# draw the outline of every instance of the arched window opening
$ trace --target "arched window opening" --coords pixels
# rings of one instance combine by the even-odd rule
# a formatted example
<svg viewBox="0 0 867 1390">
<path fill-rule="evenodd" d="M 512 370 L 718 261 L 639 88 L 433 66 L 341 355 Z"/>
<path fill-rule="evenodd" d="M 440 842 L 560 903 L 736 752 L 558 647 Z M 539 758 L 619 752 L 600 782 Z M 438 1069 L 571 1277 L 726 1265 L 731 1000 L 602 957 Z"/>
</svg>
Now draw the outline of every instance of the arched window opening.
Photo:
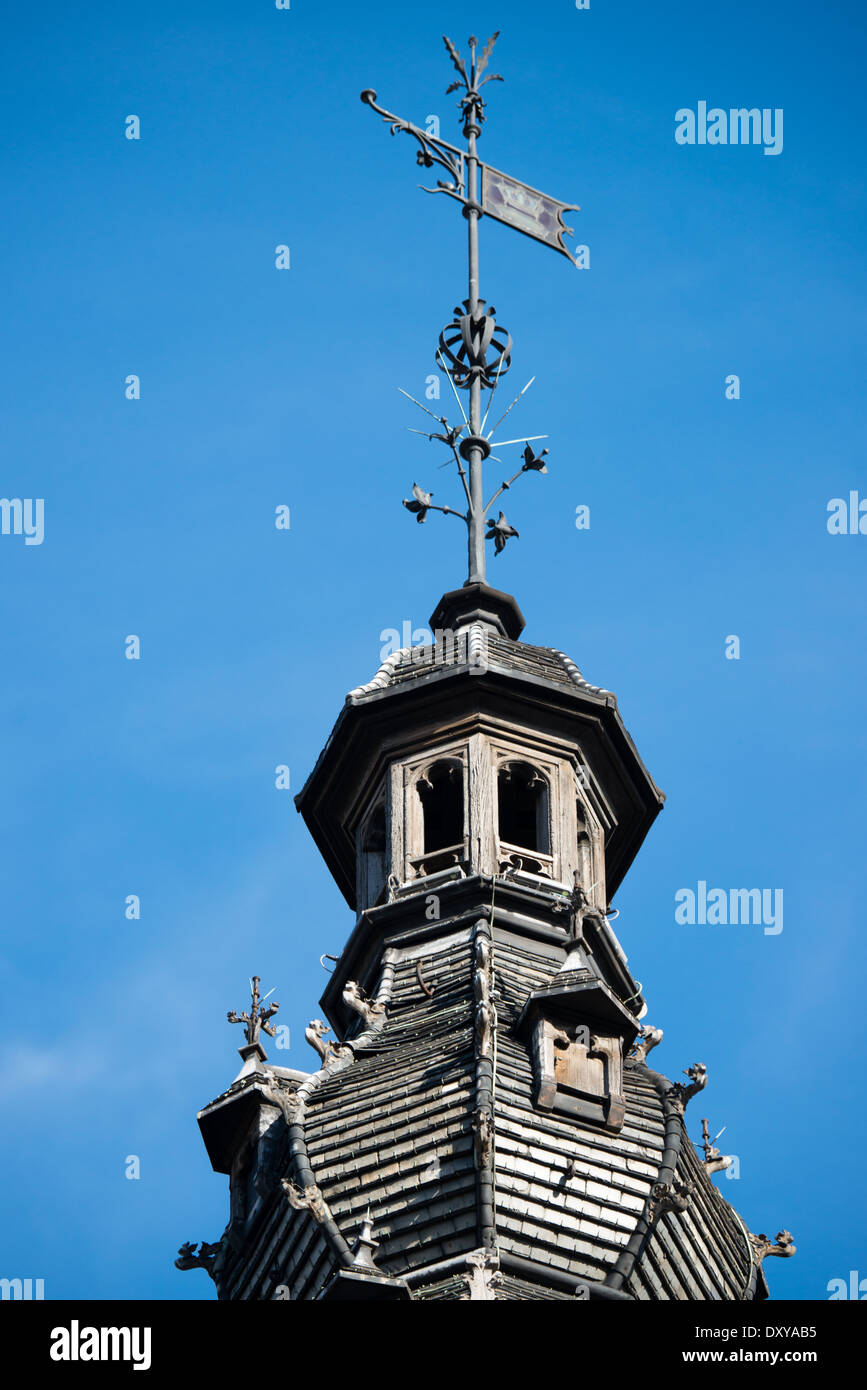
<svg viewBox="0 0 867 1390">
<path fill-rule="evenodd" d="M 463 779 L 461 766 L 450 762 L 442 761 L 433 765 L 419 781 L 417 785 L 423 812 L 423 849 L 425 856 L 444 849 L 462 845 L 464 837 Z"/>
<path fill-rule="evenodd" d="M 531 764 L 520 762 L 503 764 L 498 773 L 498 812 L 500 841 L 542 854 L 550 854 L 548 818 L 548 783 Z"/>
</svg>

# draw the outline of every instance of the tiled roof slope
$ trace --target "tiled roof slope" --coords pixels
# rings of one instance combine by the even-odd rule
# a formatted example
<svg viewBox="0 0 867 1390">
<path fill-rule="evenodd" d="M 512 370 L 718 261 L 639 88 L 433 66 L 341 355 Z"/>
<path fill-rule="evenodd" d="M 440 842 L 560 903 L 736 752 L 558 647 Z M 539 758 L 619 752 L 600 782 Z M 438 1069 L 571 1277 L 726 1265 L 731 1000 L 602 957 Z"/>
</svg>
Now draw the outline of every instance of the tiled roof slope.
<svg viewBox="0 0 867 1390">
<path fill-rule="evenodd" d="M 346 699 L 353 701 L 422 677 L 428 677 L 465 666 L 484 664 L 490 668 L 528 676 L 614 699 L 609 692 L 586 681 L 572 660 L 556 649 L 531 645 L 492 632 L 480 624 L 472 624 L 460 632 L 457 640 L 440 640 L 432 644 L 404 648 L 389 655 L 369 682 L 352 690 Z"/>
<path fill-rule="evenodd" d="M 747 1233 L 739 1217 L 709 1180 L 692 1144 L 686 1137 L 682 1143 L 677 1175 L 679 1181 L 692 1181 L 695 1195 L 683 1213 L 667 1212 L 651 1227 L 651 1233 L 627 1286 L 636 1299 L 735 1300 L 750 1296 L 755 1280 L 751 1247 Z"/>
<path fill-rule="evenodd" d="M 618 1257 L 631 1262 L 621 1296 L 643 1299 L 739 1299 L 752 1297 L 750 1244 L 743 1224 L 713 1186 L 681 1125 L 676 1179 L 694 1183 L 694 1197 L 685 1213 L 666 1212 L 647 1227 L 648 1202 L 664 1158 L 665 1116 L 658 1075 L 642 1064 L 628 1063 L 623 1080 L 627 1111 L 622 1131 L 611 1132 L 582 1119 L 536 1108 L 531 1055 L 514 1027 L 528 993 L 550 982 L 555 966 L 526 942 L 498 943 L 495 930 L 493 961 L 498 1022 L 494 1092 L 495 1236 L 502 1263 L 491 1280 L 489 1297 L 521 1300 L 572 1297 L 583 1280 L 594 1288 L 610 1283 Z M 468 932 L 395 952 L 390 1004 L 382 1025 L 356 1039 L 354 1061 L 337 1069 L 325 1067 L 307 1103 L 302 1129 L 312 1174 L 342 1237 L 351 1247 L 369 1207 L 379 1245 L 375 1260 L 381 1273 L 410 1279 L 414 1298 L 451 1300 L 468 1298 L 469 1278 L 454 1261 L 480 1249 L 481 1237 L 479 1191 L 472 1128 L 476 1073 L 473 1039 L 472 948 Z M 247 1262 L 232 1273 L 222 1297 L 268 1297 L 278 1275 L 296 1298 L 317 1298 L 339 1261 L 311 1212 L 294 1210 L 276 1195 L 247 1249 L 257 1250 L 255 1268 Z M 629 1255 L 626 1244 L 643 1230 L 640 1247 Z M 282 1173 L 292 1173 L 287 1151 Z"/>
<path fill-rule="evenodd" d="M 429 1264 L 478 1245 L 476 1179 L 470 1118 L 474 1085 L 472 998 L 468 944 L 459 943 L 425 958 L 425 983 L 436 992 L 428 998 L 419 987 L 415 959 L 398 962 L 386 1026 L 349 1069 L 335 1075 L 317 1090 L 308 1113 L 306 1129 L 311 1165 L 335 1219 L 348 1238 L 359 1228 L 368 1205 L 373 1213 L 379 1249 L 376 1262 L 383 1271 L 404 1273 L 420 1264 Z"/>
<path fill-rule="evenodd" d="M 514 1036 L 513 1028 L 528 993 L 550 983 L 551 963 L 510 940 L 508 950 L 494 951 L 494 966 L 500 995 L 496 1098 L 496 1140 L 497 1223 L 501 1248 L 586 1280 L 601 1283 L 631 1233 L 658 1173 L 663 1147 L 663 1123 L 657 1094 L 630 1072 L 626 1078 L 627 1116 L 621 1133 L 612 1134 L 582 1120 L 537 1109 L 532 1102 L 535 1086 L 531 1060 L 525 1043 Z M 570 1161 L 578 1161 L 578 1175 L 566 1178 Z"/>
</svg>

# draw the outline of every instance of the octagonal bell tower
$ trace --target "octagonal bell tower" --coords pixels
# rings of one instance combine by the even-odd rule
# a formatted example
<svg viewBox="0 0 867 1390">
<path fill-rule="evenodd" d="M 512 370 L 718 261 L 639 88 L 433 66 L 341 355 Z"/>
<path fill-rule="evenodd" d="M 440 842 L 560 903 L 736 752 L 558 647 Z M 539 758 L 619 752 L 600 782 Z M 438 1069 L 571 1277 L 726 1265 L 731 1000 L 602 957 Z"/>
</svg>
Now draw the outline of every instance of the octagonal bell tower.
<svg viewBox="0 0 867 1390">
<path fill-rule="evenodd" d="M 571 208 L 481 162 L 478 152 L 494 37 L 480 55 L 472 38 L 468 62 L 445 40 L 458 76 L 465 148 L 458 148 L 383 109 L 370 89 L 361 98 L 392 127 L 415 140 L 420 164 L 443 175 L 432 190 L 460 203 L 468 232 L 468 294 L 440 335 L 435 359 L 460 409 L 456 422 L 418 405 L 464 496 L 460 508 L 437 505 L 417 482 L 403 504 L 419 524 L 436 512 L 466 525 L 467 582 L 444 595 L 431 615 L 432 642 L 390 653 L 370 680 L 351 691 L 296 804 L 356 920 L 305 1035 L 318 1056 L 310 1073 L 269 1062 L 259 1034 L 274 1031 L 254 976 L 251 1010 L 229 1018 L 246 1024 L 241 1073 L 198 1117 L 212 1165 L 230 1176 L 231 1216 L 219 1243 L 180 1249 L 180 1268 L 206 1267 L 221 1298 L 317 1300 L 750 1300 L 766 1296 L 762 1259 L 794 1253 L 791 1235 L 753 1236 L 711 1181 L 730 1162 L 706 1136 L 698 1151 L 683 1120 L 688 1104 L 708 1083 L 704 1065 L 677 1063 L 677 1083 L 647 1065 L 663 1031 L 643 1023 L 647 1003 L 614 931 L 611 902 L 664 800 L 624 726 L 614 694 L 590 683 L 560 649 L 522 642 L 524 619 L 514 599 L 486 583 L 485 543 L 499 555 L 519 537 L 498 502 L 523 475 L 548 472 L 540 435 L 506 438 L 525 386 L 488 429 L 511 364 L 512 339 L 479 294 L 478 223 L 486 215 L 569 257 L 563 214 Z M 512 447 L 517 468 L 485 502 L 482 465 Z"/>
</svg>

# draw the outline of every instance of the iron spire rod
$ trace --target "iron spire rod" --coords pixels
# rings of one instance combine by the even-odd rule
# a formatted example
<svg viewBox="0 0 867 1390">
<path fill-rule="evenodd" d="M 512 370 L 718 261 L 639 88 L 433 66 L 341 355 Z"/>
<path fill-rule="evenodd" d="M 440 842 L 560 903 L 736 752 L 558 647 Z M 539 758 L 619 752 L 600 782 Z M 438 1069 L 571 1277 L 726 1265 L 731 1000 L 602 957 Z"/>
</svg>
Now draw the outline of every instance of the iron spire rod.
<svg viewBox="0 0 867 1390">
<path fill-rule="evenodd" d="M 483 459 L 490 450 L 481 443 L 481 372 L 476 368 L 470 382 L 468 458 L 470 501 L 468 531 L 468 583 L 484 582 L 486 577 L 483 490 Z M 479 223 L 477 138 L 481 133 L 479 119 L 481 101 L 477 87 L 476 40 L 470 39 L 470 82 L 465 104 L 464 134 L 467 139 L 467 198 L 464 209 L 468 227 L 468 282 L 469 312 L 474 320 L 479 312 Z"/>
</svg>

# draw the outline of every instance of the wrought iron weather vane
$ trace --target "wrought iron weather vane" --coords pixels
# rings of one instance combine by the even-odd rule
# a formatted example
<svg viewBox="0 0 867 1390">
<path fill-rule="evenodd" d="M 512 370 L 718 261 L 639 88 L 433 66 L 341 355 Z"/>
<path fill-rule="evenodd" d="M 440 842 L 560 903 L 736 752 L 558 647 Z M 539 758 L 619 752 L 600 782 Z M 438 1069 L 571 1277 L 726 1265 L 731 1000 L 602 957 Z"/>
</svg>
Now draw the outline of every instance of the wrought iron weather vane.
<svg viewBox="0 0 867 1390">
<path fill-rule="evenodd" d="M 430 510 L 460 517 L 468 528 L 468 583 L 485 582 L 485 539 L 494 540 L 496 555 L 517 532 L 500 510 L 497 520 L 487 520 L 491 506 L 523 473 L 548 471 L 543 461 L 547 448 L 537 456 L 530 444 L 546 435 L 494 441 L 498 448 L 524 443 L 523 465 L 484 503 L 482 464 L 491 455 L 493 434 L 532 383 L 532 378 L 486 435 L 485 429 L 495 391 L 511 365 L 511 337 L 495 320 L 495 310 L 479 297 L 479 219 L 486 214 L 573 259 L 562 238 L 573 231 L 563 221 L 565 211 L 579 211 L 576 205 L 562 203 L 478 160 L 477 143 L 485 117 L 481 90 L 488 82 L 504 80 L 499 74 L 484 74 L 500 31 L 496 31 L 478 57 L 476 37 L 469 38 L 469 67 L 446 35 L 443 40 L 459 76 L 446 91 L 463 91 L 460 102 L 466 150 L 456 147 L 377 105 L 377 92 L 367 88 L 360 97 L 391 126 L 391 133 L 405 132 L 417 140 L 417 163 L 426 168 L 439 167 L 447 176 L 425 192 L 445 194 L 459 202 L 468 227 L 468 296 L 440 336 L 436 358 L 451 384 L 463 421 L 454 427 L 410 396 L 441 428 L 426 435 L 447 445 L 457 466 L 467 504 L 467 512 L 433 504 L 433 494 L 413 483 L 413 497 L 403 502 L 421 524 Z M 469 393 L 469 408 L 466 412 L 458 394 L 462 390 Z M 482 415 L 482 389 L 491 392 L 486 409 Z"/>
</svg>

